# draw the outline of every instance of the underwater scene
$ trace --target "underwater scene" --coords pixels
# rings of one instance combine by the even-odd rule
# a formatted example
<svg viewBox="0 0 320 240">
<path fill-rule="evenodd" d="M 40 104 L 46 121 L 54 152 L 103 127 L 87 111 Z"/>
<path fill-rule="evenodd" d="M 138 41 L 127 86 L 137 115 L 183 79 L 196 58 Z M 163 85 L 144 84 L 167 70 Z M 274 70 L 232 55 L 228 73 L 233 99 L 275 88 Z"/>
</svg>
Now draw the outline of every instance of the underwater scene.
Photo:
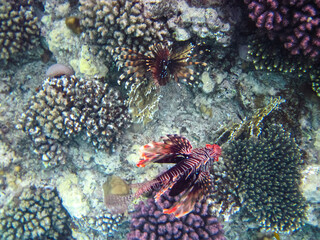
<svg viewBox="0 0 320 240">
<path fill-rule="evenodd" d="M 0 0 L 0 240 L 263 240 L 320 240 L 320 0 Z"/>
</svg>

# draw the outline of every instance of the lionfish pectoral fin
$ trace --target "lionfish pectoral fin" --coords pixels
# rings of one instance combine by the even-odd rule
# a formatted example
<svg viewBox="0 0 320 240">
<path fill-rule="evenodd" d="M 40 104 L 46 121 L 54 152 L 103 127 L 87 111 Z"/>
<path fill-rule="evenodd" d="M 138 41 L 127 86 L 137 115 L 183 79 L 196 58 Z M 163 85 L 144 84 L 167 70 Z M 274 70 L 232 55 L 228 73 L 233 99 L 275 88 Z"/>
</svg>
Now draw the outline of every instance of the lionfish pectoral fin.
<svg viewBox="0 0 320 240">
<path fill-rule="evenodd" d="M 141 154 L 140 160 L 137 165 L 139 167 L 143 167 L 153 162 L 160 163 L 176 163 L 184 159 L 183 155 L 189 154 L 192 149 L 191 143 L 185 138 L 177 135 L 168 135 L 162 138 L 163 142 L 152 142 L 148 144 L 143 146 L 140 150 L 140 156 Z"/>
<path fill-rule="evenodd" d="M 160 186 L 160 182 L 156 179 L 154 180 L 149 181 L 139 184 L 135 184 L 135 187 L 138 187 L 138 190 L 135 192 L 134 197 L 137 198 L 143 194 L 151 191 L 154 190 Z"/>
<path fill-rule="evenodd" d="M 178 202 L 174 204 L 171 208 L 167 209 L 163 209 L 163 213 L 168 214 L 174 214 L 175 216 L 175 217 L 179 218 L 189 213 L 193 210 L 194 206 L 197 201 L 199 197 L 199 194 L 192 190 L 191 192 L 190 192 L 185 196 Z"/>
<path fill-rule="evenodd" d="M 209 173 L 205 172 L 201 172 L 199 175 L 197 182 L 193 185 L 193 187 L 182 196 L 179 202 L 175 203 L 171 208 L 162 210 L 164 214 L 169 214 L 173 213 L 177 218 L 179 218 L 187 214 L 192 211 L 196 202 L 201 201 L 206 194 L 210 191 L 211 181 L 212 183 Z"/>
</svg>

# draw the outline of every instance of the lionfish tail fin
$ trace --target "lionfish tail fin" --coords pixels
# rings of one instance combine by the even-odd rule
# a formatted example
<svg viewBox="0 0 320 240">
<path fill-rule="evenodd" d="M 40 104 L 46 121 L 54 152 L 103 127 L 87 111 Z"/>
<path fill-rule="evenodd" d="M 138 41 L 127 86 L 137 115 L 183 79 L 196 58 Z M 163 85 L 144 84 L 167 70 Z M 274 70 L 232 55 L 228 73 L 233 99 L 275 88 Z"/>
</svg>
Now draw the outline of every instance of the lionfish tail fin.
<svg viewBox="0 0 320 240">
<path fill-rule="evenodd" d="M 207 194 L 210 190 L 212 183 L 209 173 L 205 172 L 201 172 L 197 181 L 193 187 L 181 197 L 180 201 L 174 204 L 171 208 L 167 209 L 163 209 L 163 213 L 168 214 L 173 214 L 176 216 L 175 217 L 179 218 L 189 213 L 194 209 L 194 204 L 195 206 L 196 202 L 201 201 Z"/>
<path fill-rule="evenodd" d="M 192 149 L 191 143 L 185 138 L 178 135 L 167 135 L 166 137 L 162 137 L 163 142 L 152 142 L 144 146 L 140 149 L 140 153 L 141 157 L 139 163 L 136 165 L 139 167 L 144 167 L 148 164 L 155 162 L 160 163 L 176 163 L 183 158 L 177 158 L 178 155 L 185 155 L 190 153 Z"/>
</svg>

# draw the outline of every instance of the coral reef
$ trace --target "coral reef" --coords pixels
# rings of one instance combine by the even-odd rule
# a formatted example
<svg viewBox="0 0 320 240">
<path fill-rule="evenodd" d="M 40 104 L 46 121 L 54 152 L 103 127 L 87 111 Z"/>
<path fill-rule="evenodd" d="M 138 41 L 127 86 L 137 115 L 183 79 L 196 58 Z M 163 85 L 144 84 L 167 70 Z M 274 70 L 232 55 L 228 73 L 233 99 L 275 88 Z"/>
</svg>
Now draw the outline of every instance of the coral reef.
<svg viewBox="0 0 320 240">
<path fill-rule="evenodd" d="M 32 188 L 30 189 L 25 189 L 20 196 L 12 200 L 0 210 L 0 225 L 1 239 L 5 240 L 14 239 L 71 239 L 71 230 L 69 226 L 71 223 L 71 219 L 69 215 L 62 205 L 61 200 L 57 194 L 56 190 L 44 189 L 41 188 L 37 189 Z"/>
<path fill-rule="evenodd" d="M 318 97 L 320 97 L 320 75 L 319 66 L 318 68 L 314 68 L 316 69 L 310 73 L 310 78 L 312 82 L 312 89 L 316 92 Z"/>
<path fill-rule="evenodd" d="M 246 136 L 248 138 L 254 136 L 258 137 L 261 132 L 262 123 L 265 118 L 274 110 L 278 109 L 280 105 L 286 101 L 280 97 L 276 97 L 278 98 L 271 99 L 268 105 L 262 108 L 257 109 L 254 114 L 250 118 L 242 120 L 240 123 L 234 123 L 230 126 L 225 126 L 218 130 L 215 134 L 217 135 L 216 142 L 218 144 L 222 144 L 229 141 L 236 140 L 240 137 Z"/>
<path fill-rule="evenodd" d="M 249 13 L 249 17 L 255 22 L 257 27 L 266 31 L 270 39 L 278 38 L 286 49 L 290 51 L 291 54 L 295 55 L 299 54 L 319 59 L 320 55 L 320 1 L 318 0 L 314 1 L 306 0 L 297 1 L 275 0 L 245 0 L 244 2 L 248 5 Z"/>
<path fill-rule="evenodd" d="M 287 132 L 284 131 L 280 125 L 272 125 L 264 130 L 261 134 L 258 139 L 252 138 L 244 140 L 239 140 L 231 142 L 228 149 L 226 149 L 224 153 L 227 172 L 236 192 L 241 200 L 242 205 L 247 211 L 249 215 L 259 222 L 262 227 L 268 230 L 279 232 L 290 232 L 300 228 L 304 223 L 306 216 L 306 204 L 304 198 L 299 190 L 299 186 L 301 181 L 300 167 L 302 163 L 300 151 L 297 145 Z"/>
<path fill-rule="evenodd" d="M 33 46 L 37 42 L 39 42 L 39 36 L 40 32 L 37 23 L 38 19 L 35 12 L 33 0 L 21 1 L 9 1 L 1 0 L 0 3 L 0 59 L 8 60 L 10 58 L 15 54 L 25 50 L 29 47 Z"/>
<path fill-rule="evenodd" d="M 249 46 L 249 50 L 248 52 L 250 56 L 256 70 L 260 70 L 279 71 L 284 73 L 288 73 L 295 72 L 299 75 L 303 74 L 312 69 L 312 67 L 315 63 L 312 61 L 300 57 L 289 55 L 285 49 L 279 47 L 278 43 L 273 42 L 259 38 L 255 38 L 250 42 Z"/>
<path fill-rule="evenodd" d="M 201 6 L 195 7 L 189 6 L 186 1 L 176 1 L 175 5 L 170 6 L 175 9 L 175 14 L 168 19 L 168 27 L 173 33 L 173 38 L 178 41 L 184 41 L 192 39 L 190 38 L 210 39 L 214 40 L 218 45 L 226 46 L 230 45 L 234 29 L 240 15 L 240 10 L 233 6 L 223 6 L 222 2 L 215 4 L 221 6 L 217 8 L 208 8 Z"/>
<path fill-rule="evenodd" d="M 103 234 L 104 235 L 110 236 L 114 236 L 115 234 L 118 230 L 119 225 L 122 224 L 123 216 L 124 215 L 113 214 L 107 213 L 103 213 L 96 217 L 86 217 L 82 219 L 82 223 L 81 220 L 79 223 L 83 225 L 83 224 L 87 224 L 89 228 L 95 231 L 97 231 Z"/>
<path fill-rule="evenodd" d="M 161 41 L 168 35 L 168 31 L 166 25 L 154 18 L 149 17 L 144 9 L 143 1 L 125 0 L 114 0 L 110 1 L 96 0 L 80 0 L 80 5 L 79 10 L 84 17 L 81 21 L 85 35 L 84 39 L 88 42 L 98 46 L 97 51 L 99 55 L 104 55 L 106 50 L 109 55 L 116 58 L 120 51 L 119 47 L 123 47 L 143 52 L 147 50 L 151 42 L 157 41 Z M 118 47 L 119 51 L 115 51 Z"/>
<path fill-rule="evenodd" d="M 139 122 L 143 122 L 144 125 L 151 121 L 153 119 L 154 115 L 158 109 L 158 105 L 161 98 L 161 95 L 155 85 L 152 81 L 141 81 L 131 85 L 128 95 L 128 99 L 126 101 L 128 105 L 131 115 L 134 121 Z"/>
<path fill-rule="evenodd" d="M 208 205 L 202 201 L 197 203 L 194 210 L 189 214 L 178 219 L 172 215 L 162 214 L 162 208 L 169 208 L 178 198 L 171 197 L 166 193 L 161 196 L 161 200 L 158 204 L 154 199 L 148 199 L 146 203 L 141 202 L 135 206 L 135 210 L 132 215 L 130 226 L 130 232 L 127 236 L 127 240 L 167 239 L 208 239 L 221 240 L 225 239 L 223 233 L 222 226 L 215 217 L 209 215 L 208 209 Z"/>
<path fill-rule="evenodd" d="M 103 83 L 103 79 L 93 78 L 95 79 L 79 79 L 73 76 L 69 78 L 64 76 L 60 78 L 49 78 L 45 80 L 40 91 L 31 99 L 27 111 L 21 115 L 19 127 L 24 130 L 30 137 L 34 144 L 35 149 L 40 156 L 45 165 L 54 165 L 59 162 L 63 163 L 65 159 L 64 145 L 66 145 L 69 136 L 73 136 L 83 132 L 82 136 L 90 142 L 98 149 L 108 149 L 113 152 L 113 144 L 121 133 L 129 118 L 126 107 L 120 97 L 119 92 L 114 89 L 107 87 L 107 84 Z"/>
<path fill-rule="evenodd" d="M 261 38 L 254 38 L 250 43 L 248 52 L 255 68 L 259 70 L 278 71 L 284 73 L 291 73 L 296 74 L 302 81 L 304 77 L 305 78 L 310 79 L 312 84 L 312 88 L 320 97 L 320 91 L 319 84 L 320 74 L 319 70 L 320 62 L 311 58 L 303 56 L 295 56 L 288 54 L 287 50 L 281 47 L 276 40 L 272 41 L 265 40 Z"/>
</svg>

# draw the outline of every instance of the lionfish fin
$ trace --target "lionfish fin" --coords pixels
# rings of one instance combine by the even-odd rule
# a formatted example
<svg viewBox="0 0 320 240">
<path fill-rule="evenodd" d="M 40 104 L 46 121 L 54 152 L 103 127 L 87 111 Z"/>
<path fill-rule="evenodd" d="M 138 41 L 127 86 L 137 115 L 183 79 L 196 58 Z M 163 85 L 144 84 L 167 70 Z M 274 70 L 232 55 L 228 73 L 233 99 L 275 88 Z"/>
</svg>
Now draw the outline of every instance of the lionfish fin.
<svg viewBox="0 0 320 240">
<path fill-rule="evenodd" d="M 175 217 L 179 218 L 191 212 L 194 208 L 195 203 L 202 200 L 205 195 L 210 191 L 210 187 L 212 183 L 210 176 L 208 172 L 201 172 L 198 179 L 192 188 L 185 192 L 179 201 L 174 204 L 171 208 L 167 209 L 163 209 L 163 213 L 168 214 L 173 214 L 176 216 Z"/>
<path fill-rule="evenodd" d="M 162 137 L 163 142 L 152 142 L 144 146 L 140 150 L 140 156 L 141 154 L 140 160 L 137 165 L 139 167 L 145 167 L 146 165 L 154 162 L 159 163 L 175 163 L 179 162 L 184 159 L 184 155 L 191 154 L 192 146 L 188 139 L 178 135 L 167 135 L 166 137 Z"/>
<path fill-rule="evenodd" d="M 137 198 L 143 194 L 151 191 L 156 189 L 156 188 L 160 186 L 160 182 L 156 179 L 154 180 L 149 181 L 139 184 L 135 184 L 135 187 L 139 187 L 139 189 L 135 192 L 134 197 Z"/>
</svg>

